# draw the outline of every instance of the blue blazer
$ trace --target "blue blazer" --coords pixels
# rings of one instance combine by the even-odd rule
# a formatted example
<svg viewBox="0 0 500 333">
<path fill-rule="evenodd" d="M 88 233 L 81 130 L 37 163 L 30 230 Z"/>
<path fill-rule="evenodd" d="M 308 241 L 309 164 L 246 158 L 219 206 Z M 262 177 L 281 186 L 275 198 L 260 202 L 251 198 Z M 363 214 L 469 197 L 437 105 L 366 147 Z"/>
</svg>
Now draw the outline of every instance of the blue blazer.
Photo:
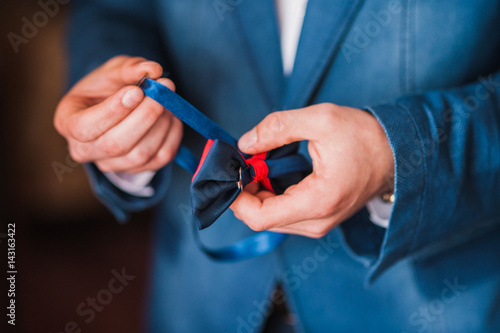
<svg viewBox="0 0 500 333">
<path fill-rule="evenodd" d="M 146 199 L 125 194 L 110 184 L 93 165 L 89 166 L 92 185 L 99 198 L 123 221 L 130 212 L 156 206 L 155 242 L 147 327 L 150 332 L 259 332 L 272 305 L 268 300 L 276 285 L 281 282 L 289 308 L 298 317 L 298 332 L 500 332 L 500 2 L 491 0 L 437 1 L 387 1 L 309 0 L 293 72 L 287 79 L 283 76 L 276 14 L 273 0 L 250 1 L 74 0 L 69 39 L 72 83 L 114 55 L 124 54 L 141 56 L 160 62 L 176 84 L 180 94 L 237 138 L 273 111 L 291 109 L 324 102 L 363 108 L 375 115 L 385 129 L 396 160 L 395 184 L 396 200 L 387 231 L 371 224 L 364 209 L 319 240 L 292 235 L 274 253 L 238 263 L 223 263 L 210 260 L 194 245 L 189 190 L 190 175 L 174 164 L 165 166 L 154 179 L 155 196 Z M 229 211 L 211 227 L 201 232 L 202 241 L 212 247 L 224 246 L 253 233 Z M 200 153 L 205 140 L 187 129 L 183 143 Z"/>
</svg>

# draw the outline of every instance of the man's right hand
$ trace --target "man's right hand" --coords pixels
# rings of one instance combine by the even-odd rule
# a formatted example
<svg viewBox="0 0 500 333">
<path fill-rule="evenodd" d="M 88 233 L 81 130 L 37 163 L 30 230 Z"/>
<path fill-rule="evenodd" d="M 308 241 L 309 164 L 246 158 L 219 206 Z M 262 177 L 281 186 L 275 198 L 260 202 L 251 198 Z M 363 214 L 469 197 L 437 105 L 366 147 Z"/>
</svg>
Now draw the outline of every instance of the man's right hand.
<svg viewBox="0 0 500 333">
<path fill-rule="evenodd" d="M 146 171 L 156 171 L 174 159 L 182 138 L 183 130 L 181 121 L 152 99 L 145 98 L 141 89 L 134 85 L 146 74 L 151 78 L 175 91 L 174 83 L 170 79 L 160 78 L 164 69 L 157 63 L 139 57 L 118 56 L 111 59 L 79 81 L 61 100 L 56 111 L 54 121 L 55 128 L 68 141 L 71 157 L 79 163 L 94 162 L 102 172 L 120 172 L 136 173 Z"/>
</svg>

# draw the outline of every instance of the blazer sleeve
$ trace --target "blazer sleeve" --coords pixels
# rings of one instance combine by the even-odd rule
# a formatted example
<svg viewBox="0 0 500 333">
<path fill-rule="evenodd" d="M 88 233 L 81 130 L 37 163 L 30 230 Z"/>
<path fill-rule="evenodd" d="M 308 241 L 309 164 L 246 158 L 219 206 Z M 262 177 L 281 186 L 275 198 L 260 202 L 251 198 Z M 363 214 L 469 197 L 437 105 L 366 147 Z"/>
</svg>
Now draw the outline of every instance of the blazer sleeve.
<svg viewBox="0 0 500 333">
<path fill-rule="evenodd" d="M 435 253 L 459 244 L 500 225 L 500 71 L 484 76 L 479 76 L 475 82 L 458 88 L 403 97 L 391 103 L 366 108 L 379 120 L 387 135 L 395 158 L 395 202 L 387 231 L 382 231 L 361 221 L 360 216 L 367 216 L 366 212 L 361 212 L 341 226 L 341 232 L 348 249 L 362 260 L 369 269 L 368 283 L 372 282 L 390 267 L 404 258 Z M 379 236 L 378 243 L 373 240 Z"/>
<path fill-rule="evenodd" d="M 75 0 L 71 5 L 68 37 L 69 71 L 69 86 L 71 86 L 84 76 L 103 63 L 116 55 L 140 56 L 164 64 L 166 60 L 165 53 L 162 47 L 161 36 L 157 24 L 158 20 L 154 6 L 154 1 L 138 0 L 121 1 L 117 0 Z M 119 222 L 127 221 L 130 212 L 145 209 L 158 203 L 165 194 L 170 178 L 170 164 L 158 171 L 151 183 L 155 191 L 153 197 L 138 197 L 125 193 L 112 184 L 93 163 L 89 163 L 84 166 L 89 177 L 92 189 L 100 201 L 109 208 Z"/>
</svg>

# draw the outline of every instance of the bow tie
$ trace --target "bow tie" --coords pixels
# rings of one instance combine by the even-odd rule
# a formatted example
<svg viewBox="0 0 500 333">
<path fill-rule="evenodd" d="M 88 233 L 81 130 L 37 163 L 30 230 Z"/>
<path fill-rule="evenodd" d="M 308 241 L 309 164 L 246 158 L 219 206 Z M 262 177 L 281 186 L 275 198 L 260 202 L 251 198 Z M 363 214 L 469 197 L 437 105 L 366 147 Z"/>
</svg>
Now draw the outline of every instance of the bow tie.
<svg viewBox="0 0 500 333">
<path fill-rule="evenodd" d="M 215 222 L 230 206 L 248 184 L 258 182 L 267 190 L 279 194 L 283 193 L 288 187 L 299 182 L 311 172 L 311 166 L 303 155 L 298 154 L 299 143 L 294 143 L 263 153 L 252 156 L 242 153 L 237 147 L 237 140 L 173 91 L 151 79 L 143 78 L 138 84 L 147 96 L 155 100 L 186 124 L 208 139 L 201 158 L 200 163 L 184 145 L 180 147 L 174 162 L 193 174 L 192 182 L 190 187 L 192 210 L 199 229 L 207 228 Z M 279 245 L 285 238 L 283 234 L 268 232 L 261 232 L 224 249 L 208 249 L 198 242 L 203 251 L 213 258 L 224 260 L 239 260 L 256 256 L 269 252 Z"/>
<path fill-rule="evenodd" d="M 193 176 L 191 187 L 191 194 L 193 213 L 197 220 L 200 229 L 210 226 L 236 199 L 241 191 L 250 183 L 258 182 L 267 190 L 281 195 L 288 186 L 298 183 L 309 173 L 310 166 L 302 155 L 297 154 L 298 144 L 288 145 L 279 149 L 249 157 L 245 157 L 237 148 L 223 141 L 209 139 L 202 154 L 201 161 Z"/>
</svg>

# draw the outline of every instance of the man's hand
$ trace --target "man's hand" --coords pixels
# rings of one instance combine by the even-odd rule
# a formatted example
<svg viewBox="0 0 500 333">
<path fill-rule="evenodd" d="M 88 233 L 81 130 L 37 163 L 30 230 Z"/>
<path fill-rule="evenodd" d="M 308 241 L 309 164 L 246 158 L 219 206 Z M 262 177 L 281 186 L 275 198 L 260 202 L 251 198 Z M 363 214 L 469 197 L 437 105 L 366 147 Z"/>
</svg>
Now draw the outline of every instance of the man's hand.
<svg viewBox="0 0 500 333">
<path fill-rule="evenodd" d="M 313 172 L 298 184 L 290 187 L 281 195 L 276 195 L 253 184 L 249 185 L 240 195 L 231 207 L 237 217 L 245 222 L 251 228 L 258 231 L 267 230 L 302 235 L 315 238 L 323 236 L 333 228 L 356 212 L 375 196 L 391 190 L 392 186 L 388 180 L 393 178 L 394 171 L 394 161 L 392 151 L 382 127 L 372 115 L 362 110 L 326 103 L 295 110 L 272 113 L 253 129 L 239 139 L 239 149 L 248 154 L 255 154 L 268 151 L 295 141 L 308 140 L 308 150 L 313 162 Z"/>
<path fill-rule="evenodd" d="M 66 138 L 72 158 L 78 162 L 95 162 L 101 171 L 121 171 L 134 173 L 151 170 L 158 170 L 173 159 L 180 144 L 183 131 L 181 121 L 150 98 L 145 98 L 141 89 L 134 85 L 146 74 L 174 91 L 175 87 L 172 81 L 164 78 L 158 79 L 164 70 L 158 63 L 135 57 L 119 56 L 113 58 L 80 80 L 63 98 L 58 105 L 54 120 L 54 124 L 58 132 Z"/>
</svg>

